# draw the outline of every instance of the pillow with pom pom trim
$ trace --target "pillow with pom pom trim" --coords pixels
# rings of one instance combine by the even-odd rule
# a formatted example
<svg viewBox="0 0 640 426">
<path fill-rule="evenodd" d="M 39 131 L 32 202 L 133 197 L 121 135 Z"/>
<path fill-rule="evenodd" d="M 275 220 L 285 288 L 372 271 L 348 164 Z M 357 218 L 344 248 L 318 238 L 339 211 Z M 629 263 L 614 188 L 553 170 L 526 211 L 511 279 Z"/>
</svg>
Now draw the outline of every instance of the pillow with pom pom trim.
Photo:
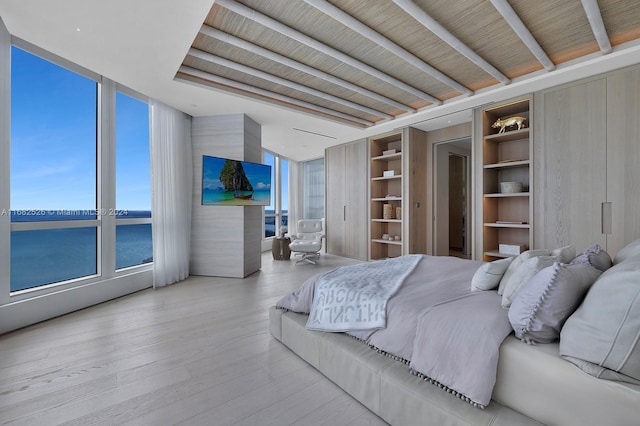
<svg viewBox="0 0 640 426">
<path fill-rule="evenodd" d="M 516 336 L 526 343 L 550 343 L 558 338 L 563 325 L 567 319 L 578 307 L 589 289 L 601 274 L 599 270 L 588 264 L 583 263 L 567 264 L 557 262 L 542 270 L 529 280 L 521 290 L 517 293 L 509 310 L 508 315 Z"/>
</svg>

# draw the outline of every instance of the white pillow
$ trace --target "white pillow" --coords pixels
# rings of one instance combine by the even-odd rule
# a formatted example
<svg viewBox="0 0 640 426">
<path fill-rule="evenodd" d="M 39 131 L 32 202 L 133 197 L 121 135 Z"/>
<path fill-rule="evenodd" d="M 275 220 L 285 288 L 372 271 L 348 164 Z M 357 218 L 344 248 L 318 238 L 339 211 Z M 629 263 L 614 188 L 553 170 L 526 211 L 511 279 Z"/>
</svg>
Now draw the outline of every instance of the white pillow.
<svg viewBox="0 0 640 426">
<path fill-rule="evenodd" d="M 539 256 L 546 256 L 550 255 L 550 250 L 544 249 L 537 250 L 529 250 L 524 252 L 517 256 L 509 266 L 507 270 L 501 280 L 498 289 L 498 294 L 502 295 L 505 287 L 510 278 L 513 274 L 523 262 L 531 258 Z"/>
<path fill-rule="evenodd" d="M 534 276 L 540 271 L 554 264 L 557 260 L 557 258 L 552 256 L 537 256 L 527 260 L 520 265 L 510 278 L 504 289 L 502 297 L 502 306 L 505 308 L 509 308 L 512 302 L 521 288 Z"/>
<path fill-rule="evenodd" d="M 474 275 L 471 282 L 471 291 L 484 291 L 493 290 L 497 288 L 505 272 L 514 259 L 512 256 L 508 258 L 501 259 L 491 262 L 485 263 L 481 266 L 478 269 Z"/>
<path fill-rule="evenodd" d="M 640 255 L 640 238 L 630 243 L 620 250 L 616 255 L 612 264 L 616 265 L 626 260 L 626 259 L 634 257 Z"/>
<path fill-rule="evenodd" d="M 576 250 L 574 246 L 569 245 L 563 247 L 557 248 L 551 251 L 550 255 L 558 258 L 558 262 L 563 263 L 570 263 L 576 256 Z"/>
</svg>

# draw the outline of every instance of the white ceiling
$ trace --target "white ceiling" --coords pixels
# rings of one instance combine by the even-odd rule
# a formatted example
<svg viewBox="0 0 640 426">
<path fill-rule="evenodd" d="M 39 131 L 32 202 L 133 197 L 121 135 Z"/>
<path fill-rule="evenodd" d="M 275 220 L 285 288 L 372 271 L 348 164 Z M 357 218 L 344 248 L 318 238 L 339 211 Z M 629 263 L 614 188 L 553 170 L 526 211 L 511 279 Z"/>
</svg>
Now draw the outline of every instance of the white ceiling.
<svg viewBox="0 0 640 426">
<path fill-rule="evenodd" d="M 596 54 L 581 59 L 579 63 L 566 63 L 551 72 L 542 71 L 513 81 L 510 85 L 478 92 L 472 97 L 451 99 L 440 106 L 428 107 L 418 113 L 377 125 L 365 130 L 311 116 L 282 107 L 212 89 L 174 80 L 177 71 L 213 4 L 213 0 L 66 0 L 62 2 L 47 0 L 0 0 L 0 16 L 12 35 L 194 116 L 245 113 L 262 125 L 263 146 L 297 161 L 321 157 L 326 147 L 410 125 L 426 130 L 434 129 L 471 120 L 470 108 L 497 100 L 508 98 L 587 76 L 640 62 L 640 48 L 638 44 L 619 46 L 607 55 Z"/>
</svg>

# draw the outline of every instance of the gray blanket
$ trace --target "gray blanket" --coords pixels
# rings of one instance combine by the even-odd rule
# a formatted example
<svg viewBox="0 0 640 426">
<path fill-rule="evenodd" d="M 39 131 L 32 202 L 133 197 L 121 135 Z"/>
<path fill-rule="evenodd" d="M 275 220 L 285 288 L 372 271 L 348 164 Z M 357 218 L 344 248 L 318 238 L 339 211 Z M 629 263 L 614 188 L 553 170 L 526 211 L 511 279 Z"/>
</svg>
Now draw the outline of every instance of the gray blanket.
<svg viewBox="0 0 640 426">
<path fill-rule="evenodd" d="M 336 332 L 362 330 L 374 330 L 386 327 L 386 308 L 388 299 L 395 294 L 406 278 L 414 269 L 423 256 L 419 255 L 408 255 L 396 258 L 377 261 L 338 268 L 321 276 L 315 284 L 314 296 L 307 324 L 307 328 L 312 330 Z"/>
<path fill-rule="evenodd" d="M 477 405 L 486 405 L 491 397 L 497 366 L 497 354 L 501 343 L 511 331 L 506 311 L 500 306 L 500 296 L 495 292 L 471 293 L 470 288 L 471 278 L 482 262 L 448 257 L 424 256 L 397 292 L 387 303 L 387 323 L 384 329 L 351 331 L 347 333 L 365 341 L 378 350 L 411 363 L 413 370 L 433 382 L 445 386 L 460 397 Z M 302 313 L 310 313 L 315 283 L 321 276 L 315 276 L 305 282 L 296 293 L 285 296 L 277 303 L 278 307 Z M 437 352 L 433 362 L 438 363 L 435 367 L 423 358 L 432 356 L 430 352 Z M 452 377 L 443 377 L 443 370 Z M 455 358 L 456 365 L 447 364 Z M 482 391 L 474 390 L 481 387 Z"/>
<path fill-rule="evenodd" d="M 420 376 L 435 384 L 446 387 L 460 397 L 476 405 L 485 406 L 489 404 L 495 383 L 500 345 L 512 330 L 508 317 L 508 311 L 502 308 L 500 296 L 494 290 L 469 294 L 428 308 L 419 317 L 410 367 Z"/>
</svg>

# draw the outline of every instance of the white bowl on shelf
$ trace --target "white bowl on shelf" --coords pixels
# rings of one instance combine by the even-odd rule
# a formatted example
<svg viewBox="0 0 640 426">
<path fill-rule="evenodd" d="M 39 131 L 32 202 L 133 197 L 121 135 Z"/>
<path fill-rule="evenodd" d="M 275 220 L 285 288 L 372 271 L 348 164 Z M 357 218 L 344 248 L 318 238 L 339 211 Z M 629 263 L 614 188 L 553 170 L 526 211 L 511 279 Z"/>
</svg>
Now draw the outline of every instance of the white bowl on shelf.
<svg viewBox="0 0 640 426">
<path fill-rule="evenodd" d="M 523 188 L 523 186 L 522 182 L 500 182 L 500 193 L 517 193 L 522 192 Z"/>
</svg>

